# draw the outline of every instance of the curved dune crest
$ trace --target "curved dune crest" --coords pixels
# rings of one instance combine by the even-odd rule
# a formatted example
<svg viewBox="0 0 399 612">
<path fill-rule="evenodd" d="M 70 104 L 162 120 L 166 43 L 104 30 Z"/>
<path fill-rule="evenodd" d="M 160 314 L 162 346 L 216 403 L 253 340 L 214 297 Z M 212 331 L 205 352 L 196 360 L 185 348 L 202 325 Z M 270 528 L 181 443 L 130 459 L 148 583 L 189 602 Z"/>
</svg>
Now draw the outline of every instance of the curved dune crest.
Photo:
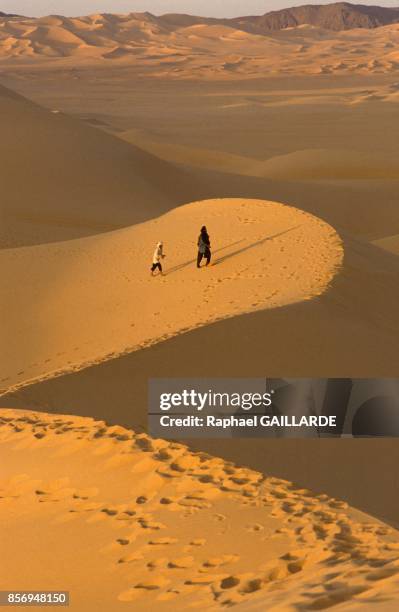
<svg viewBox="0 0 399 612">
<path fill-rule="evenodd" d="M 342 262 L 343 252 L 341 241 L 332 227 L 314 216 L 286 205 L 260 200 L 227 199 L 196 202 L 177 208 L 154 220 L 113 232 L 68 242 L 5 250 L 0 255 L 0 266 L 2 277 L 0 304 L 7 310 L 8 327 L 4 331 L 1 371 L 1 387 L 4 391 L 36 379 L 75 369 L 153 344 L 190 329 L 244 313 L 281 306 L 311 299 L 325 291 Z M 197 270 L 195 262 L 199 229 L 206 222 L 212 239 L 213 266 Z M 152 278 L 149 273 L 154 248 L 159 239 L 165 242 L 165 276 Z"/>
</svg>

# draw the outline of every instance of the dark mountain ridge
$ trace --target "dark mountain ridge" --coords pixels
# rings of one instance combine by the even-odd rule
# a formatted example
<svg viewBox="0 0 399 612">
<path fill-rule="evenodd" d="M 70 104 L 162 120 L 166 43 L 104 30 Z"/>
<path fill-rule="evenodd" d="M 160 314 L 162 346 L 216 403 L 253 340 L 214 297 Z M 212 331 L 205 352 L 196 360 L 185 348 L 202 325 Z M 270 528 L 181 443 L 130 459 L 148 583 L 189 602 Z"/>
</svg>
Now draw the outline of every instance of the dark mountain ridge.
<svg viewBox="0 0 399 612">
<path fill-rule="evenodd" d="M 399 8 L 390 8 L 374 6 L 357 5 L 343 2 L 324 5 L 306 5 L 269 12 L 262 16 L 249 16 L 230 20 L 236 27 L 260 34 L 267 31 L 274 31 L 302 25 L 311 25 L 331 30 L 339 31 L 357 28 L 363 28 L 370 29 L 399 22 Z"/>
<path fill-rule="evenodd" d="M 305 5 L 269 12 L 260 16 L 246 16 L 228 19 L 205 18 L 183 14 L 166 14 L 157 19 L 162 22 L 177 29 L 200 24 L 214 25 L 218 24 L 232 27 L 252 33 L 259 34 L 305 25 L 310 25 L 330 30 L 339 31 L 358 28 L 370 29 L 399 22 L 399 7 L 393 8 L 361 5 L 344 2 L 322 5 Z"/>
<path fill-rule="evenodd" d="M 174 30 L 197 25 L 223 25 L 251 33 L 260 35 L 275 31 L 307 25 L 335 31 L 349 30 L 357 28 L 370 29 L 392 24 L 399 23 L 399 7 L 394 8 L 338 2 L 324 5 L 303 5 L 271 12 L 258 16 L 246 16 L 228 19 L 199 17 L 194 15 L 172 13 L 156 16 L 148 12 L 138 13 L 132 13 L 125 18 L 132 17 Z M 0 12 L 0 18 L 15 18 L 20 16 Z M 119 16 L 111 14 L 103 14 L 109 20 Z"/>
</svg>

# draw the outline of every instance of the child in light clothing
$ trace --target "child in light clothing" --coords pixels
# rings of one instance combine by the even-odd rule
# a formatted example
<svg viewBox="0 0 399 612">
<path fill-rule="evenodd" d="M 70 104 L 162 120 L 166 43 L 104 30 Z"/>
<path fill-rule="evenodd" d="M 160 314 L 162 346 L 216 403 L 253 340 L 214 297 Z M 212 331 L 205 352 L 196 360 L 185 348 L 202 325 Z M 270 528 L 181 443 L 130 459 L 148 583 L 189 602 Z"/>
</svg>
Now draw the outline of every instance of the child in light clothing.
<svg viewBox="0 0 399 612">
<path fill-rule="evenodd" d="M 151 270 L 151 274 L 153 277 L 155 270 L 159 270 L 160 274 L 163 274 L 163 270 L 162 268 L 161 261 L 164 257 L 165 259 L 165 254 L 163 252 L 163 243 L 159 241 L 154 252 L 152 265 Z"/>
</svg>

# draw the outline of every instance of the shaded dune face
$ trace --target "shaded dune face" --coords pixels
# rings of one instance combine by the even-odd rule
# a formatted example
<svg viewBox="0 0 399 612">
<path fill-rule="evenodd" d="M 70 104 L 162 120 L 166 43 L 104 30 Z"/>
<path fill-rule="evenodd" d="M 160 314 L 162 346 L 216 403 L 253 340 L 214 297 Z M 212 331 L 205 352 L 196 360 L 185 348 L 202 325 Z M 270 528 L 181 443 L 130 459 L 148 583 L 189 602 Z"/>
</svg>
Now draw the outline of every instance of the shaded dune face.
<svg viewBox="0 0 399 612">
<path fill-rule="evenodd" d="M 71 594 L 71 609 L 75 611 L 124 610 L 129 603 L 138 611 L 158 610 L 221 610 L 234 605 L 239 610 L 326 610 L 340 604 L 362 609 L 365 602 L 382 603 L 384 610 L 394 611 L 399 589 L 398 536 L 396 531 L 332 497 L 201 452 L 192 452 L 182 444 L 150 437 L 146 434 L 87 418 L 22 411 L 0 410 L 0 454 L 4 467 L 0 481 L 0 516 L 2 527 L 2 551 L 7 560 L 0 580 L 6 584 L 18 582 L 19 589 L 30 590 L 43 583 L 50 589 L 61 590 L 67 584 Z M 27 549 L 34 563 L 24 563 Z"/>
<path fill-rule="evenodd" d="M 9 348 L 3 355 L 1 385 L 4 390 L 63 371 L 69 371 L 156 343 L 191 329 L 245 313 L 284 306 L 312 299 L 324 292 L 341 266 L 343 253 L 341 241 L 332 227 L 312 215 L 282 204 L 260 200 L 224 199 L 197 202 L 180 207 L 154 220 L 125 229 L 75 241 L 5 250 L 0 254 L 0 265 L 4 280 L 0 302 L 4 309 L 11 300 L 14 306 L 12 312 L 4 312 L 8 322 L 3 344 Z M 206 269 L 196 269 L 197 240 L 199 229 L 206 222 L 211 236 L 213 256 L 212 266 Z M 158 240 L 163 240 L 167 258 L 163 261 L 165 276 L 154 278 L 149 275 L 153 252 Z"/>
<path fill-rule="evenodd" d="M 57 112 L 51 112 L 0 86 L 1 175 L 2 193 L 0 208 L 1 217 L 0 248 L 60 240 L 105 231 L 143 220 L 179 204 L 192 200 L 198 192 L 196 181 L 182 170 L 111 135 Z"/>
</svg>

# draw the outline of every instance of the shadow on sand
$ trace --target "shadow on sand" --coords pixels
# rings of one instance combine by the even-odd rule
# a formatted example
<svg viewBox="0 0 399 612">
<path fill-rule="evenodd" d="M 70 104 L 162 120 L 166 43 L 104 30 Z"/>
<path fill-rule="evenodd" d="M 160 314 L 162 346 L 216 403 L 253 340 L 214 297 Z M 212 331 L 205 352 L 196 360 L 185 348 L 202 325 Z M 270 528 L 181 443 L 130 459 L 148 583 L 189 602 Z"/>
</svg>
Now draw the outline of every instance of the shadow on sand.
<svg viewBox="0 0 399 612">
<path fill-rule="evenodd" d="M 254 242 L 244 247 L 222 257 L 216 260 L 212 265 L 218 265 L 231 258 L 254 248 L 283 235 L 292 231 L 300 227 L 300 225 L 298 225 L 278 233 L 271 236 L 267 236 L 264 238 Z"/>
<path fill-rule="evenodd" d="M 296 229 L 300 227 L 300 225 L 298 225 L 278 233 L 271 236 L 267 236 L 246 246 L 236 250 L 226 255 L 221 257 L 212 263 L 213 266 L 218 265 L 231 258 L 263 244 L 268 241 L 272 240 Z M 192 259 L 188 261 L 173 267 L 163 274 L 167 276 L 184 268 L 196 263 L 196 259 Z M 242 239 L 235 242 L 229 244 L 223 247 L 221 247 L 212 251 L 213 254 L 218 253 L 229 248 L 244 242 L 245 239 Z"/>
<path fill-rule="evenodd" d="M 191 265 L 196 264 L 196 258 L 183 263 L 176 266 L 175 266 L 166 272 L 165 272 L 164 276 L 171 274 Z M 234 246 L 243 242 L 245 240 L 243 239 L 237 241 L 215 250 L 214 249 L 213 253 L 216 253 Z"/>
</svg>

